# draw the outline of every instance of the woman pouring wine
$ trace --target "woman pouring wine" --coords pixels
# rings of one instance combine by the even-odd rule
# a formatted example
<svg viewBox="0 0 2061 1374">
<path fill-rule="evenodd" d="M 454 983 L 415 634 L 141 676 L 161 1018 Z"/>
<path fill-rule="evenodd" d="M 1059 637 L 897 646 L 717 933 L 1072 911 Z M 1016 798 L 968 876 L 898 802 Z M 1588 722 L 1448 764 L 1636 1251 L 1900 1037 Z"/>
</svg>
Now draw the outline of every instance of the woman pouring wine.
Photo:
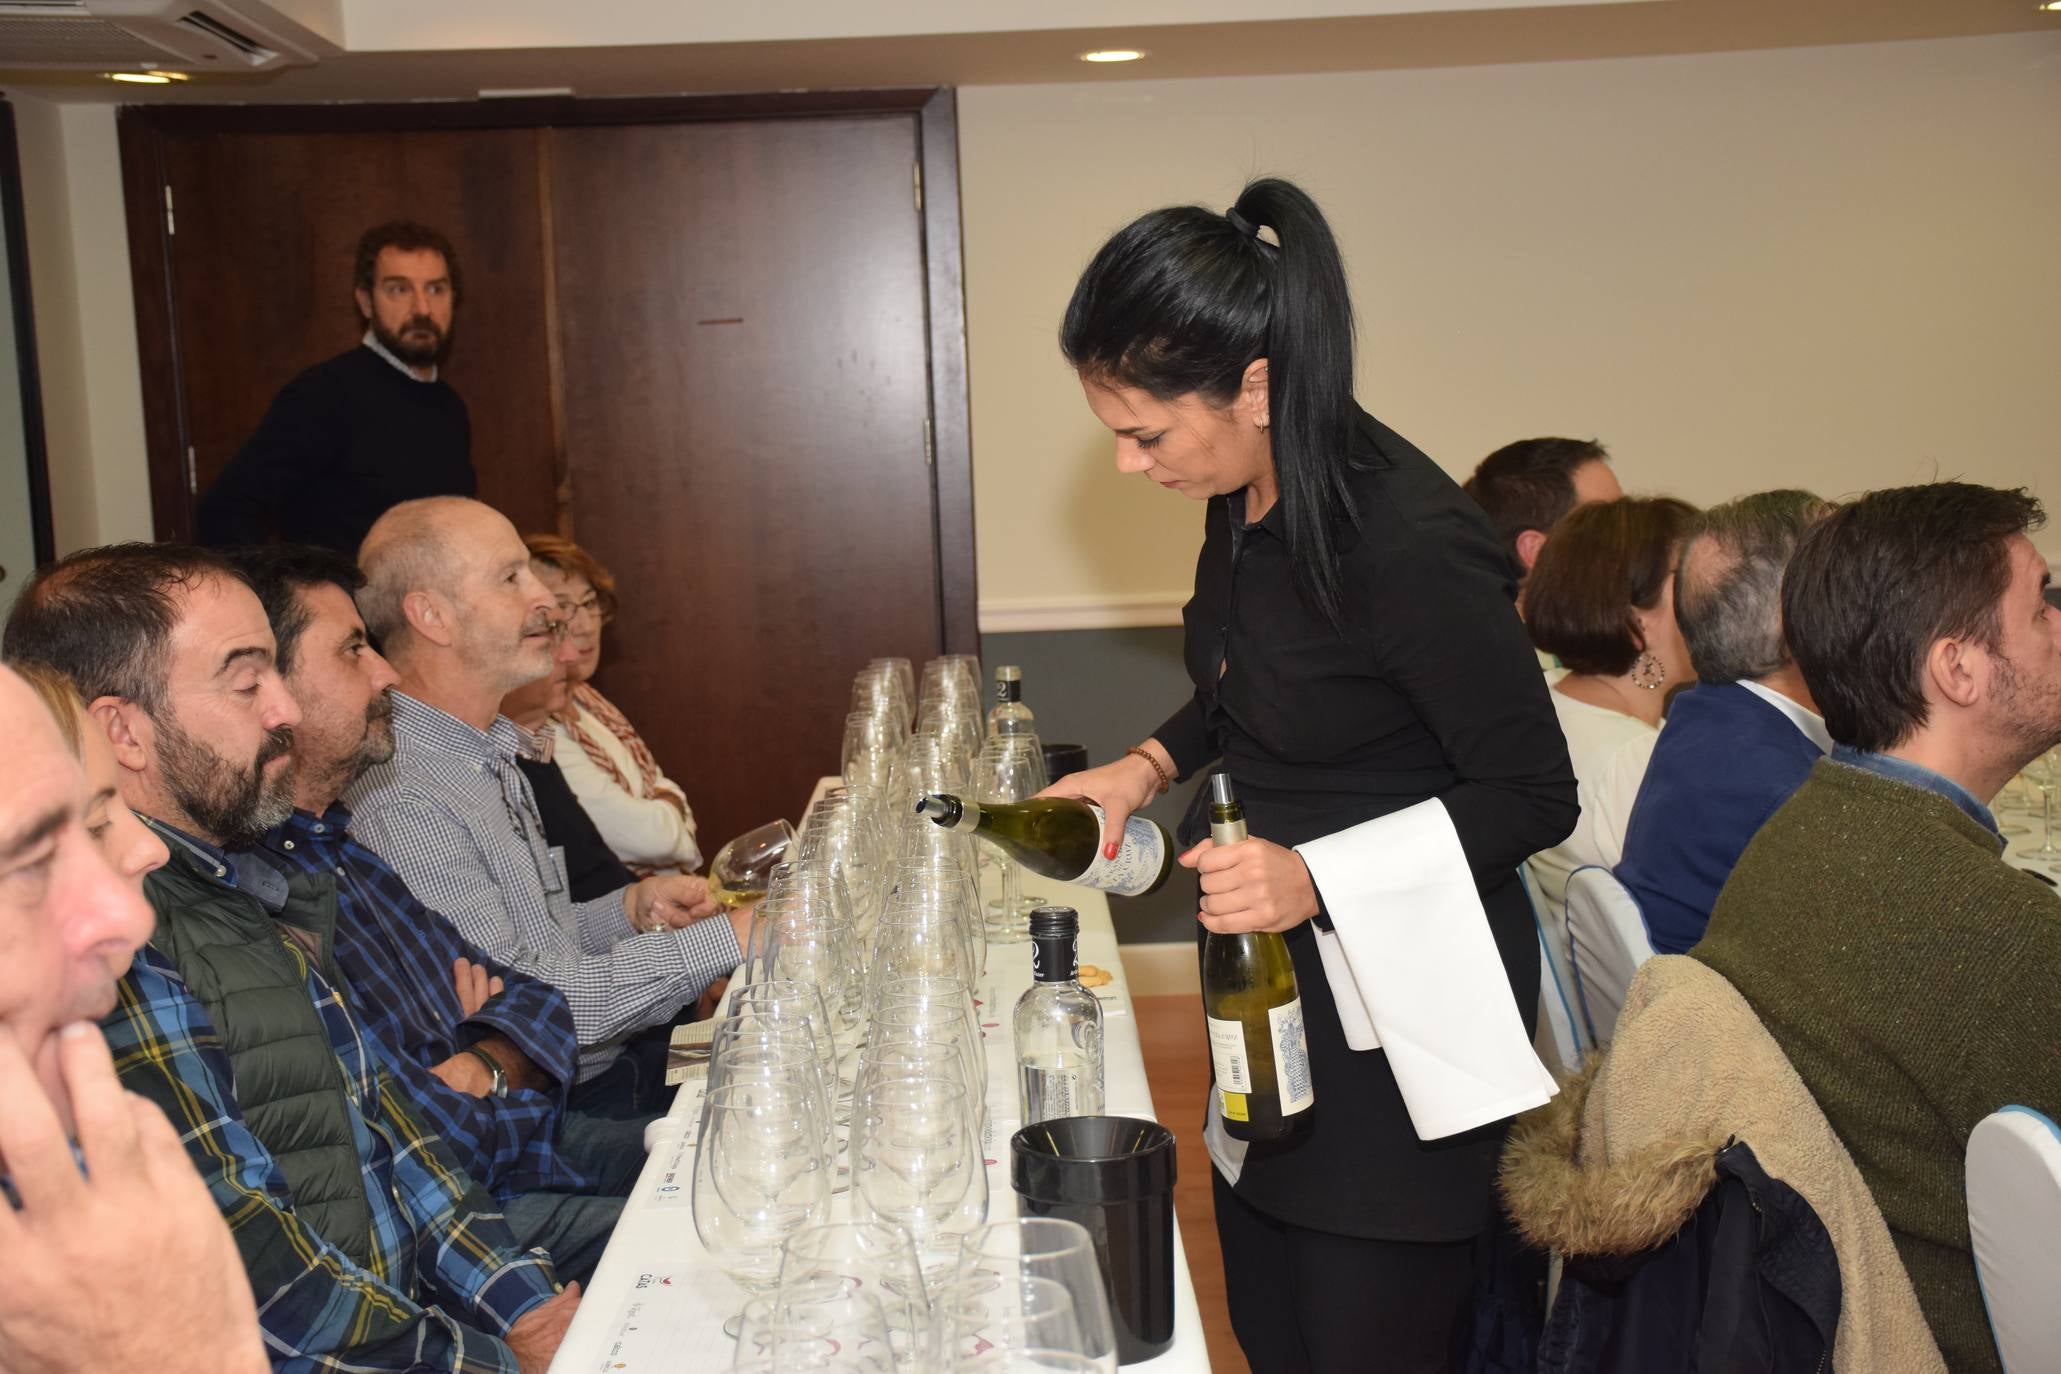
<svg viewBox="0 0 2061 1374">
<path fill-rule="evenodd" d="M 1193 696 L 1121 761 L 1059 779 L 1050 792 L 1094 798 L 1107 812 L 1104 842 L 1115 842 L 1129 813 L 1212 762 L 1234 779 L 1250 838 L 1200 842 L 1179 857 L 1200 879 L 1199 921 L 1210 933 L 1282 932 L 1299 984 L 1316 1105 L 1281 1139 L 1250 1143 L 1229 1138 L 1213 1090 L 1208 1136 L 1233 1327 L 1255 1371 L 1442 1370 L 1471 1285 L 1473 1240 L 1492 1223 L 1494 1174 L 1508 1114 L 1551 1093 L 1527 1047 L 1538 991 L 1538 945 L 1517 865 L 1566 836 L 1576 820 L 1575 781 L 1542 677 L 1512 603 L 1511 573 L 1483 514 L 1428 457 L 1355 404 L 1352 313 L 1338 247 L 1318 207 L 1295 185 L 1270 178 L 1250 183 L 1227 213 L 1177 206 L 1141 216 L 1104 245 L 1079 279 L 1060 338 L 1094 415 L 1116 435 L 1116 465 L 1206 505 L 1205 536 L 1183 625 Z M 1450 1030 L 1469 1053 L 1521 1054 L 1514 1095 L 1483 1097 L 1475 1074 L 1448 1075 L 1465 1104 L 1448 1113 L 1418 1051 Z M 1383 901 L 1383 873 L 1428 865 L 1418 890 L 1459 887 L 1463 900 Z M 1395 1033 L 1431 990 L 1444 987 L 1427 1035 Z"/>
</svg>

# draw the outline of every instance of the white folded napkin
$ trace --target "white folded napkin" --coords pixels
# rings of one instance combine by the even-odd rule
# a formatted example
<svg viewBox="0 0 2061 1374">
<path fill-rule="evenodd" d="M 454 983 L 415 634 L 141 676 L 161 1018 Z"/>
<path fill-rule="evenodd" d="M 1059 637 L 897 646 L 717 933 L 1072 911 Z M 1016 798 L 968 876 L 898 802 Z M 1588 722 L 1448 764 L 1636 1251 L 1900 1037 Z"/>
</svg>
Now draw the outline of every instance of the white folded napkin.
<svg viewBox="0 0 2061 1374">
<path fill-rule="evenodd" d="M 1319 950 L 1351 1049 L 1384 1048 L 1419 1138 L 1437 1140 L 1547 1102 L 1558 1088 L 1526 1035 L 1464 852 L 1443 803 L 1434 799 L 1298 846 L 1325 904 L 1336 935 L 1319 938 Z"/>
</svg>

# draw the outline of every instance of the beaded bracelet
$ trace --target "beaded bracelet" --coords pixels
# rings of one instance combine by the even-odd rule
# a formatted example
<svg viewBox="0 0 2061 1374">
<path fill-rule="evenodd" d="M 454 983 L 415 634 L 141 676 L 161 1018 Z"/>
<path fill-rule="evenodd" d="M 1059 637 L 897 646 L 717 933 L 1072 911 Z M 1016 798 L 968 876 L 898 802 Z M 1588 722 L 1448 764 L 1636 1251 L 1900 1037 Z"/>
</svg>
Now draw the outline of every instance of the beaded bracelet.
<svg viewBox="0 0 2061 1374">
<path fill-rule="evenodd" d="M 1145 760 L 1151 768 L 1158 780 L 1157 795 L 1167 795 L 1171 786 L 1171 780 L 1156 758 L 1142 747 L 1133 746 L 1126 749 L 1126 755 L 1135 755 Z"/>
</svg>

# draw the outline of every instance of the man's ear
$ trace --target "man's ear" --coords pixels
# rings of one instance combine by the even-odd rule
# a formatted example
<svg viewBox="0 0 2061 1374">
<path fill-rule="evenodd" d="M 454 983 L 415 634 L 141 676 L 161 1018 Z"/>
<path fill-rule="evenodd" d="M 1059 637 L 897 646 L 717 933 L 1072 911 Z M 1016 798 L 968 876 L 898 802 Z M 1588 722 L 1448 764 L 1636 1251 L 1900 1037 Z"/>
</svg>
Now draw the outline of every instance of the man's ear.
<svg viewBox="0 0 2061 1374">
<path fill-rule="evenodd" d="M 1948 703 L 1965 709 L 1974 705 L 1987 693 L 1995 666 L 1989 650 L 1971 641 L 1952 638 L 1942 638 L 1933 642 L 1925 657 L 1923 674 L 1928 696 L 1936 696 Z"/>
<path fill-rule="evenodd" d="M 406 593 L 401 603 L 403 612 L 411 631 L 428 642 L 447 648 L 456 641 L 457 609 L 451 600 L 439 593 L 424 588 Z"/>
<path fill-rule="evenodd" d="M 131 773 L 141 773 L 148 768 L 154 745 L 155 724 L 143 710 L 130 701 L 110 695 L 95 698 L 87 707 L 88 715 L 102 731 L 110 745 L 118 766 Z"/>
<path fill-rule="evenodd" d="M 1532 570 L 1547 539 L 1546 533 L 1535 529 L 1526 529 L 1519 533 L 1516 540 L 1516 550 L 1521 566 L 1527 574 Z"/>
<path fill-rule="evenodd" d="M 353 295 L 362 319 L 369 323 L 373 317 L 371 296 L 369 292 L 361 288 L 354 288 Z"/>
</svg>

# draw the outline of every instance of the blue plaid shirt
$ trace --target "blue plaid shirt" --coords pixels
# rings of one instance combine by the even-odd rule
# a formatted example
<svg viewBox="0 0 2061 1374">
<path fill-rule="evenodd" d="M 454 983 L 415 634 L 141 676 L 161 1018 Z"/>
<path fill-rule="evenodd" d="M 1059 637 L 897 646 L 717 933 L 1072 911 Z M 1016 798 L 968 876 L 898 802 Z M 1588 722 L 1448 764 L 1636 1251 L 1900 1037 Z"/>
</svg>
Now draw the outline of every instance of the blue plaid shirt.
<svg viewBox="0 0 2061 1374">
<path fill-rule="evenodd" d="M 300 1221 L 279 1163 L 246 1125 L 235 1097 L 232 1069 L 216 1029 L 171 962 L 146 944 L 119 985 L 117 1008 L 101 1023 L 123 1084 L 167 1112 L 235 1237 L 256 1297 L 261 1329 L 275 1370 L 289 1373 L 434 1370 L 460 1374 L 520 1374 L 516 1358 L 502 1338 L 517 1319 L 554 1295 L 556 1278 L 543 1252 L 519 1250 L 500 1213 L 411 1114 L 382 1065 L 382 1054 L 294 938 L 281 931 L 281 943 L 304 973 L 306 990 L 325 1027 L 352 1107 L 351 1125 L 372 1218 L 369 1261 L 361 1267 Z M 160 826 L 174 846 L 174 863 L 199 863 L 226 886 L 236 887 L 235 868 L 220 852 Z"/>
<path fill-rule="evenodd" d="M 423 905 L 390 866 L 348 835 L 349 811 L 337 804 L 319 817 L 300 810 L 266 836 L 263 845 L 273 860 L 287 868 L 336 876 L 335 957 L 347 978 L 353 1011 L 378 1040 L 403 1090 L 472 1176 L 500 1199 L 530 1192 L 581 1191 L 589 1182 L 557 1152 L 557 1138 L 577 1052 L 572 1019 L 563 995 L 549 985 L 508 968 L 467 943 L 447 921 Z M 505 1097 L 477 1096 L 452 1088 L 429 1069 L 495 1032 L 505 1037 L 555 1082 L 548 1092 L 512 1088 Z M 451 967 L 460 958 L 482 965 L 505 987 L 468 1018 L 457 998 Z"/>
<path fill-rule="evenodd" d="M 524 748 L 524 734 L 503 715 L 485 732 L 399 690 L 392 693 L 397 751 L 392 760 L 369 769 L 347 792 L 357 840 L 387 860 L 421 899 L 453 923 L 471 944 L 565 993 L 581 1048 L 577 1078 L 584 1081 L 608 1069 L 629 1034 L 670 1021 L 715 979 L 733 971 L 742 957 L 729 921 L 717 916 L 681 928 L 641 934 L 631 930 L 622 892 L 578 904 L 571 897 L 561 849 L 548 844 L 528 781 L 515 763 Z"/>
</svg>

